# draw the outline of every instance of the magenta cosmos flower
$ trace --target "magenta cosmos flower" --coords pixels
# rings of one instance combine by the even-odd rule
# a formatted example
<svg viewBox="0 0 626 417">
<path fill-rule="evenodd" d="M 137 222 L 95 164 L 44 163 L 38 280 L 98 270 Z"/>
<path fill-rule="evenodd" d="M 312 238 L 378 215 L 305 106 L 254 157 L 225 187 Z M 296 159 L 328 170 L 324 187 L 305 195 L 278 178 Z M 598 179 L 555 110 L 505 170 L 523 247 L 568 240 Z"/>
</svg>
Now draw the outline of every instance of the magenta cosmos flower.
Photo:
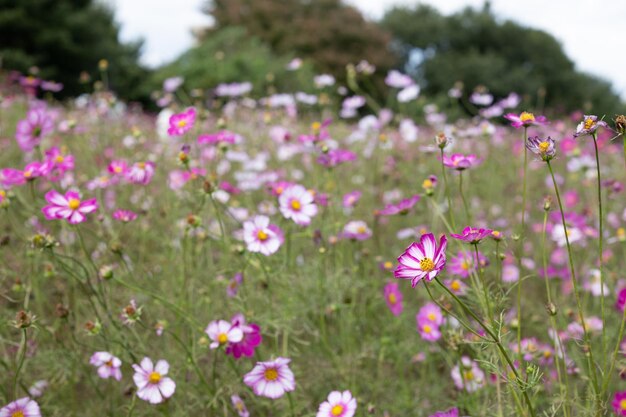
<svg viewBox="0 0 626 417">
<path fill-rule="evenodd" d="M 65 154 L 57 147 L 52 147 L 45 152 L 46 157 L 43 170 L 48 177 L 52 180 L 57 180 L 66 172 L 74 169 L 74 156 Z"/>
<path fill-rule="evenodd" d="M 45 206 L 42 211 L 48 220 L 61 219 L 66 219 L 71 224 L 83 223 L 86 219 L 85 215 L 93 212 L 98 209 L 98 204 L 96 199 L 81 201 L 80 196 L 77 192 L 69 191 L 64 196 L 55 190 L 51 190 L 44 196 L 49 205 Z"/>
<path fill-rule="evenodd" d="M 154 163 L 150 162 L 136 162 L 132 167 L 128 169 L 125 175 L 126 179 L 130 182 L 136 184 L 144 185 L 148 184 L 151 180 L 153 176 L 155 171 L 155 167 Z"/>
<path fill-rule="evenodd" d="M 41 414 L 39 406 L 36 402 L 28 397 L 24 397 L 12 402 L 1 409 L 0 410 L 0 417 L 41 417 Z"/>
<path fill-rule="evenodd" d="M 543 138 L 536 136 L 534 138 L 528 137 L 526 144 L 526 148 L 530 151 L 537 155 L 544 161 L 549 161 L 556 156 L 555 141 L 551 137 Z"/>
<path fill-rule="evenodd" d="M 398 259 L 399 264 L 394 273 L 395 277 L 401 279 L 411 279 L 412 287 L 415 287 L 420 280 L 425 279 L 429 281 L 433 280 L 445 266 L 446 260 L 445 249 L 446 251 L 447 241 L 445 235 L 442 235 L 438 246 L 435 238 L 432 232 L 421 236 L 419 243 L 413 242 Z"/>
<path fill-rule="evenodd" d="M 517 129 L 523 127 L 527 127 L 533 125 L 545 125 L 547 122 L 547 118 L 544 116 L 536 116 L 532 113 L 524 111 L 518 115 L 514 113 L 509 113 L 503 116 L 508 120 L 511 121 L 511 126 Z"/>
<path fill-rule="evenodd" d="M 358 202 L 361 197 L 362 193 L 361 191 L 355 190 L 344 195 L 342 199 L 342 201 L 343 207 L 348 208 L 352 207 Z"/>
<path fill-rule="evenodd" d="M 464 228 L 461 234 L 451 234 L 450 236 L 456 239 L 472 244 L 477 244 L 483 239 L 491 235 L 493 231 L 490 229 L 485 229 L 481 228 L 477 229 L 468 226 Z"/>
<path fill-rule="evenodd" d="M 357 407 L 356 399 L 352 395 L 350 391 L 347 390 L 342 392 L 338 391 L 334 391 L 329 394 L 326 401 L 320 404 L 316 417 L 353 417 Z"/>
<path fill-rule="evenodd" d="M 452 156 L 443 156 L 443 163 L 446 167 L 460 171 L 471 168 L 479 164 L 482 160 L 477 157 L 477 156 L 472 154 L 468 155 L 458 154 L 453 154 Z"/>
<path fill-rule="evenodd" d="M 397 203 L 387 205 L 384 209 L 379 211 L 378 214 L 387 216 L 399 214 L 403 215 L 408 213 L 411 208 L 419 201 L 420 197 L 419 195 L 415 195 L 409 198 L 404 199 Z"/>
<path fill-rule="evenodd" d="M 459 413 L 458 408 L 455 407 L 445 411 L 439 411 L 429 417 L 459 417 Z"/>
<path fill-rule="evenodd" d="M 175 383 L 171 378 L 164 376 L 168 374 L 169 368 L 168 362 L 164 360 L 159 360 L 154 367 L 151 358 L 144 357 L 139 365 L 133 363 L 133 368 L 135 372 L 133 379 L 138 389 L 137 394 L 139 398 L 152 404 L 158 404 L 169 398 L 174 394 L 176 387 Z"/>
<path fill-rule="evenodd" d="M 234 144 L 236 141 L 236 135 L 230 131 L 224 130 L 213 134 L 203 134 L 198 136 L 197 141 L 200 145 L 201 144 L 217 145 L 221 143 L 228 144 Z"/>
<path fill-rule="evenodd" d="M 96 352 L 91 356 L 90 360 L 90 364 L 97 367 L 97 372 L 100 378 L 104 379 L 113 378 L 120 382 L 122 377 L 121 368 L 122 363 L 120 359 L 114 356 L 108 352 L 100 351 L 102 352 Z"/>
<path fill-rule="evenodd" d="M 613 399 L 612 404 L 615 414 L 619 416 L 626 416 L 626 391 L 622 391 L 620 392 L 616 392 Z"/>
<path fill-rule="evenodd" d="M 113 214 L 113 218 L 121 222 L 126 223 L 133 221 L 137 218 L 137 214 L 134 212 L 130 210 L 118 209 Z"/>
<path fill-rule="evenodd" d="M 384 290 L 384 294 L 386 303 L 393 315 L 397 316 L 400 315 L 403 310 L 403 296 L 399 289 L 399 285 L 396 281 L 385 285 Z"/>
<path fill-rule="evenodd" d="M 273 361 L 263 362 L 258 362 L 252 370 L 244 376 L 244 383 L 253 389 L 255 395 L 276 399 L 282 397 L 287 392 L 292 392 L 295 388 L 295 379 L 293 374 L 288 365 L 291 359 L 279 357 Z"/>
<path fill-rule="evenodd" d="M 241 329 L 243 336 L 239 342 L 230 342 L 226 347 L 226 355 L 232 355 L 235 359 L 239 359 L 242 356 L 251 357 L 253 356 L 256 348 L 262 341 L 262 337 L 260 332 L 260 328 L 257 324 L 251 323 L 247 324 L 243 314 L 237 314 L 231 318 L 231 324 Z"/>
<path fill-rule="evenodd" d="M 243 229 L 244 240 L 247 246 L 247 250 L 251 252 L 258 252 L 268 256 L 278 251 L 284 240 L 283 233 L 279 227 L 270 223 L 270 219 L 266 216 L 262 215 L 258 215 L 253 218 L 243 223 Z"/>
<path fill-rule="evenodd" d="M 170 117 L 169 122 L 168 134 L 171 136 L 179 136 L 183 135 L 187 132 L 193 128 L 195 121 L 196 116 L 196 112 L 195 108 L 191 107 L 183 112 L 175 114 Z"/>
<path fill-rule="evenodd" d="M 108 170 L 111 174 L 119 176 L 125 176 L 128 170 L 128 167 L 126 162 L 121 160 L 113 160 L 108 166 Z"/>
<path fill-rule="evenodd" d="M 291 186 L 283 191 L 278 198 L 280 210 L 284 217 L 288 219 L 292 219 L 296 224 L 303 226 L 309 225 L 312 217 L 316 215 L 318 210 L 314 200 L 314 194 L 301 185 L 297 184 Z"/>
<path fill-rule="evenodd" d="M 29 110 L 26 116 L 26 118 L 18 122 L 16 130 L 16 140 L 21 149 L 25 152 L 31 151 L 37 146 L 39 146 L 43 138 L 52 132 L 54 128 L 54 122 L 44 108 L 38 107 Z"/>
<path fill-rule="evenodd" d="M 347 223 L 344 227 L 342 234 L 343 238 L 347 239 L 356 240 L 360 241 L 369 239 L 372 235 L 372 232 L 364 221 L 359 220 L 355 220 Z"/>
<path fill-rule="evenodd" d="M 434 324 L 429 320 L 416 314 L 417 330 L 424 341 L 435 342 L 441 338 L 441 333 L 438 326 Z"/>
<path fill-rule="evenodd" d="M 237 412 L 240 417 L 249 417 L 249 411 L 248 411 L 246 406 L 242 399 L 237 395 L 232 395 L 231 398 L 232 403 Z"/>
<path fill-rule="evenodd" d="M 212 341 L 209 348 L 215 349 L 228 343 L 235 343 L 240 342 L 243 338 L 243 332 L 239 326 L 234 325 L 227 321 L 223 320 L 215 320 L 210 323 L 205 330 L 206 333 Z"/>
<path fill-rule="evenodd" d="M 575 134 L 574 132 L 574 137 L 586 135 L 594 134 L 598 127 L 602 127 L 606 128 L 608 127 L 607 123 L 601 120 L 599 121 L 597 115 L 584 115 L 583 121 L 581 121 L 577 126 Z"/>
</svg>

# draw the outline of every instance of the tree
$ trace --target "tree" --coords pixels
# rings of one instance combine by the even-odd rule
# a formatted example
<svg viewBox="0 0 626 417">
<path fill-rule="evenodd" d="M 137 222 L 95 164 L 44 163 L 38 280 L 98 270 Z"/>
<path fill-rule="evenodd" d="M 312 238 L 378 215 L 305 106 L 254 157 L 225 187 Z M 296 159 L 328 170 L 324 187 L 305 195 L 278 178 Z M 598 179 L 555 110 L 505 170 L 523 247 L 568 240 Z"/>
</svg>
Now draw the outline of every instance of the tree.
<svg viewBox="0 0 626 417">
<path fill-rule="evenodd" d="M 0 0 L 0 54 L 3 68 L 26 72 L 33 66 L 39 67 L 41 78 L 64 83 L 63 96 L 75 95 L 85 91 L 85 87 L 80 84 L 79 75 L 84 70 L 98 80 L 98 61 L 105 59 L 110 63 L 107 73 L 110 86 L 124 98 L 135 99 L 146 97 L 142 84 L 148 72 L 138 64 L 141 42 L 126 45 L 119 42 L 119 29 L 114 20 L 112 11 L 93 0 Z"/>
<path fill-rule="evenodd" d="M 513 91 L 528 97 L 535 103 L 538 96 L 545 96 L 545 104 L 565 110 L 579 109 L 584 106 L 593 107 L 594 112 L 612 114 L 620 105 L 620 99 L 611 89 L 610 83 L 576 71 L 574 64 L 564 52 L 562 47 L 554 37 L 543 31 L 525 27 L 511 21 L 498 22 L 487 4 L 480 10 L 469 8 L 449 16 L 442 15 L 434 8 L 427 6 L 418 6 L 414 8 L 396 7 L 387 12 L 380 24 L 394 35 L 394 48 L 403 56 L 403 68 L 418 78 L 427 94 L 445 93 L 457 81 L 461 81 L 469 94 L 476 86 L 485 85 L 494 95 L 502 97 Z M 415 65 L 411 58 L 416 56 L 420 58 Z"/>
</svg>

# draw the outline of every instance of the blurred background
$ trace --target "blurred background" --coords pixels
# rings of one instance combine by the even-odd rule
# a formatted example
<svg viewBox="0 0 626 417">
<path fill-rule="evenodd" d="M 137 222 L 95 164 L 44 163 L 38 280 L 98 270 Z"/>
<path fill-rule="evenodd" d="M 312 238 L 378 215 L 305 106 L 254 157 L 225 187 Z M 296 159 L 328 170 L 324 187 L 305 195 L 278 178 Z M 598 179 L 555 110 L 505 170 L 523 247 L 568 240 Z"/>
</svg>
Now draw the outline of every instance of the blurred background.
<svg viewBox="0 0 626 417">
<path fill-rule="evenodd" d="M 314 74 L 331 74 L 341 86 L 347 78 L 346 66 L 364 61 L 377 68 L 366 85 L 373 98 L 384 96 L 384 78 L 392 68 L 409 74 L 420 85 L 422 93 L 434 101 L 447 99 L 451 88 L 462 86 L 467 95 L 477 89 L 485 89 L 498 98 L 514 91 L 530 102 L 559 111 L 588 110 L 611 116 L 622 108 L 626 97 L 626 55 L 623 51 L 625 2 L 621 0 L 579 1 L 440 0 L 436 1 L 379 0 L 0 0 L 0 65 L 4 71 L 15 71 L 63 83 L 64 89 L 56 94 L 62 99 L 88 91 L 106 59 L 108 84 L 123 99 L 151 105 L 150 95 L 169 77 L 182 76 L 187 86 L 208 90 L 221 83 L 250 81 L 254 87 L 250 95 L 256 97 L 283 92 L 314 92 Z"/>
</svg>

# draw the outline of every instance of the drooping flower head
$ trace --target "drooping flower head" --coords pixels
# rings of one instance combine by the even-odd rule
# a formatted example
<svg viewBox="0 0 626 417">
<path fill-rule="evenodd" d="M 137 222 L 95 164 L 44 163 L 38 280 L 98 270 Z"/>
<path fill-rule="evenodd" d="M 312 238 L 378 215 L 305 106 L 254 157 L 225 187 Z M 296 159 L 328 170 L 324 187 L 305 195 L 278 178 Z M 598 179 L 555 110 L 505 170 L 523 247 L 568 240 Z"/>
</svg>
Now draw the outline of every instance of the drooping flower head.
<svg viewBox="0 0 626 417">
<path fill-rule="evenodd" d="M 295 388 L 295 379 L 293 374 L 288 365 L 291 359 L 279 357 L 272 361 L 262 362 L 258 362 L 252 370 L 244 376 L 244 383 L 251 388 L 256 395 L 276 399 L 281 397 L 287 392 L 292 392 Z"/>
<path fill-rule="evenodd" d="M 171 136 L 181 136 L 193 128 L 195 122 L 196 114 L 196 109 L 192 107 L 181 113 L 174 114 L 170 117 L 169 122 L 168 134 Z"/>
<path fill-rule="evenodd" d="M 612 403 L 613 408 L 616 415 L 621 416 L 626 416 L 626 391 L 619 391 L 614 394 L 614 397 Z"/>
<path fill-rule="evenodd" d="M 477 156 L 472 154 L 468 155 L 458 154 L 454 154 L 450 156 L 443 156 L 443 162 L 444 166 L 458 171 L 462 171 L 473 167 L 478 165 L 482 161 Z"/>
<path fill-rule="evenodd" d="M 396 282 L 392 282 L 385 285 L 384 290 L 384 294 L 386 303 L 393 315 L 398 316 L 403 310 L 403 296 L 399 288 L 399 284 Z"/>
<path fill-rule="evenodd" d="M 35 147 L 40 145 L 43 138 L 51 133 L 54 128 L 54 122 L 44 107 L 37 107 L 29 109 L 25 119 L 18 122 L 15 135 L 17 143 L 24 152 L 31 152 Z"/>
<path fill-rule="evenodd" d="M 577 137 L 585 135 L 590 135 L 594 134 L 599 127 L 603 127 L 607 128 L 608 124 L 602 120 L 598 120 L 598 117 L 595 115 L 584 115 L 583 119 L 577 126 L 575 134 L 574 132 L 574 137 Z"/>
<path fill-rule="evenodd" d="M 503 116 L 508 120 L 511 121 L 511 126 L 517 129 L 523 127 L 527 127 L 533 125 L 545 125 L 547 122 L 547 118 L 544 116 L 536 116 L 532 113 L 524 111 L 518 115 L 514 113 L 509 113 Z"/>
<path fill-rule="evenodd" d="M 28 397 L 24 397 L 12 402 L 0 409 L 0 417 L 41 417 L 41 414 L 39 406 L 36 402 Z"/>
<path fill-rule="evenodd" d="M 555 142 L 551 137 L 543 138 L 536 136 L 533 138 L 529 137 L 526 143 L 526 148 L 530 151 L 537 155 L 544 161 L 549 161 L 555 157 L 556 153 Z"/>
<path fill-rule="evenodd" d="M 76 192 L 72 191 L 68 191 L 64 196 L 55 190 L 50 190 L 45 196 L 46 201 L 50 204 L 41 209 L 47 220 L 66 219 L 71 224 L 83 223 L 86 219 L 85 215 L 93 212 L 98 209 L 98 202 L 94 199 L 81 201 L 80 195 Z"/>
<path fill-rule="evenodd" d="M 312 217 L 316 215 L 318 210 L 314 200 L 314 195 L 302 185 L 297 184 L 291 186 L 283 191 L 278 198 L 280 211 L 286 219 L 291 219 L 297 224 L 303 226 L 309 225 Z"/>
<path fill-rule="evenodd" d="M 139 398 L 152 404 L 158 404 L 169 398 L 174 394 L 176 387 L 175 382 L 170 378 L 165 376 L 169 371 L 169 366 L 168 362 L 164 360 L 159 360 L 155 366 L 150 358 L 144 357 L 139 365 L 133 363 L 133 368 L 135 372 L 133 379 L 138 389 L 136 394 Z"/>
<path fill-rule="evenodd" d="M 451 234 L 451 237 L 472 244 L 477 244 L 483 239 L 490 236 L 492 233 L 492 229 L 474 228 L 468 226 L 464 228 L 461 234 Z"/>
<path fill-rule="evenodd" d="M 421 235 L 419 243 L 413 242 L 398 259 L 399 264 L 394 273 L 395 277 L 401 279 L 411 279 L 412 287 L 415 287 L 420 280 L 425 279 L 429 281 L 433 280 L 445 266 L 446 260 L 446 256 L 445 252 L 447 244 L 446 235 L 442 235 L 438 246 L 435 238 L 432 233 Z"/>
<path fill-rule="evenodd" d="M 268 256 L 278 251 L 284 240 L 282 231 L 278 226 L 271 224 L 269 217 L 262 215 L 258 215 L 243 223 L 243 235 L 247 246 L 247 250 L 251 252 L 258 252 Z"/>
<path fill-rule="evenodd" d="M 338 391 L 334 391 L 329 394 L 326 401 L 320 404 L 316 417 L 353 417 L 357 407 L 356 399 L 352 395 L 350 391 L 347 390 L 342 392 Z"/>
<path fill-rule="evenodd" d="M 97 372 L 100 377 L 104 379 L 113 378 L 120 382 L 122 377 L 121 368 L 122 363 L 120 359 L 114 356 L 108 352 L 100 351 L 93 354 L 90 359 L 90 364 L 97 367 Z"/>
<path fill-rule="evenodd" d="M 240 342 L 243 338 L 243 332 L 239 326 L 235 326 L 229 322 L 224 320 L 215 320 L 210 323 L 205 330 L 206 333 L 212 341 L 209 348 L 215 349 L 221 346 L 225 346 L 228 343 L 235 343 Z"/>
</svg>

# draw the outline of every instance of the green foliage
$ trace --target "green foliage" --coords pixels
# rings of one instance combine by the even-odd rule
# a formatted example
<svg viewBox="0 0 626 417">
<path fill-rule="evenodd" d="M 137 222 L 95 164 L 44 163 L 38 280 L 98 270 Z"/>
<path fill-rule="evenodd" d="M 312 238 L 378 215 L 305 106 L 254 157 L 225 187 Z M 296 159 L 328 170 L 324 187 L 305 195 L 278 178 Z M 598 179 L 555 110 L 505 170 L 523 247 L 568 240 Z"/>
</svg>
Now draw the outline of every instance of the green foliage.
<svg viewBox="0 0 626 417">
<path fill-rule="evenodd" d="M 75 95 L 86 91 L 87 87 L 80 84 L 79 75 L 85 70 L 94 79 L 100 79 L 98 72 L 98 61 L 105 58 L 110 63 L 107 75 L 109 86 L 127 99 L 138 99 L 146 97 L 142 84 L 148 72 L 138 64 L 141 43 L 122 45 L 118 39 L 119 29 L 114 20 L 112 11 L 101 4 L 92 0 L 30 0 L 26 1 L 0 0 L 0 56 L 3 68 L 18 70 L 25 73 L 33 66 L 39 67 L 41 78 L 62 82 L 65 86 L 62 94 L 66 96 Z"/>
<path fill-rule="evenodd" d="M 172 63 L 161 68 L 154 75 L 155 80 L 160 83 L 166 78 L 174 76 L 184 76 L 187 85 L 205 89 L 212 88 L 221 83 L 249 81 L 254 85 L 254 94 L 261 95 L 278 91 L 292 91 L 297 89 L 306 90 L 311 86 L 313 74 L 309 65 L 305 64 L 297 71 L 287 71 L 286 66 L 292 57 L 287 55 L 279 56 L 273 52 L 269 47 L 257 38 L 247 36 L 245 28 L 237 27 L 231 27 L 210 33 L 195 47 L 186 52 Z"/>
<path fill-rule="evenodd" d="M 568 110 L 593 107 L 597 113 L 609 112 L 620 105 L 619 98 L 606 81 L 578 72 L 558 41 L 551 35 L 543 31 L 525 27 L 510 21 L 499 22 L 487 6 L 480 10 L 469 8 L 446 17 L 432 7 L 420 5 L 414 8 L 398 7 L 389 11 L 381 21 L 382 26 L 394 34 L 394 47 L 400 54 L 407 69 L 418 77 L 426 93 L 431 95 L 447 91 L 455 81 L 461 81 L 469 94 L 476 86 L 485 85 L 495 96 L 502 96 L 514 91 L 527 97 L 534 103 L 545 95 L 545 105 Z M 423 58 L 418 65 L 412 65 L 411 56 L 417 52 Z"/>
</svg>

